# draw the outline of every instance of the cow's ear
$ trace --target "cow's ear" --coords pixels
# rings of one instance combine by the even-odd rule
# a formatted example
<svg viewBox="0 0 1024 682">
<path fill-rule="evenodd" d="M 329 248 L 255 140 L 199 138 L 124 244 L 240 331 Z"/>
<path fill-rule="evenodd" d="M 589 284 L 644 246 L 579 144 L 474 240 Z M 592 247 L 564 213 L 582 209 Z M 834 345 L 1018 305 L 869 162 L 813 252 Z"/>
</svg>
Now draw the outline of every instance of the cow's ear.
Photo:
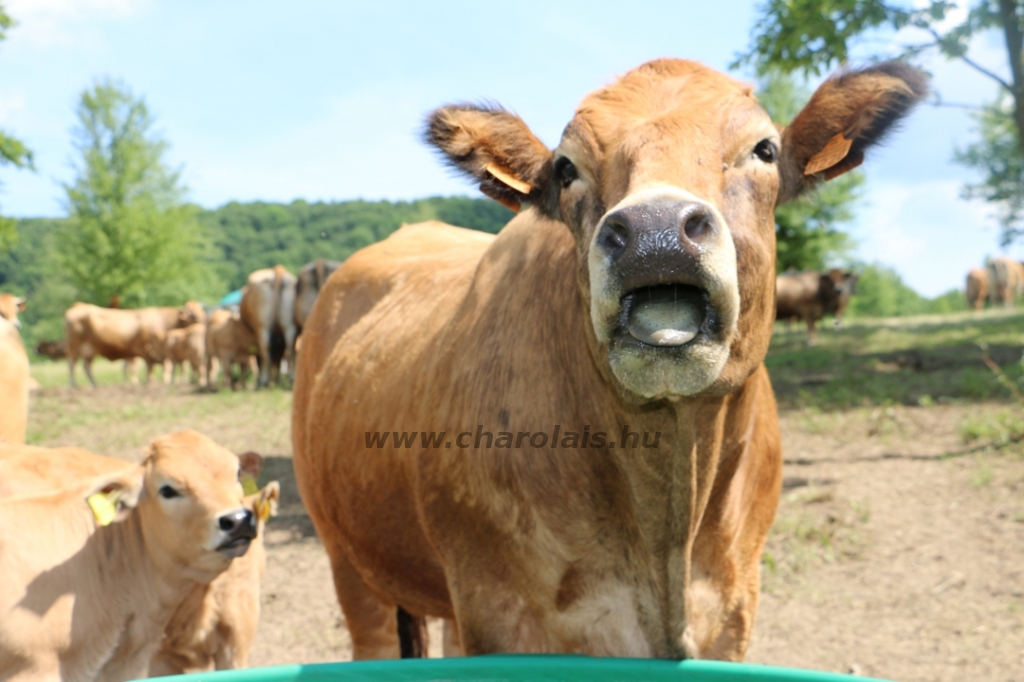
<svg viewBox="0 0 1024 682">
<path fill-rule="evenodd" d="M 439 150 L 450 165 L 473 178 L 479 185 L 480 191 L 517 212 L 525 204 L 543 207 L 552 174 L 552 153 L 530 130 L 519 117 L 500 108 L 469 105 L 449 105 L 436 110 L 428 116 L 424 133 L 425 141 Z"/>
<path fill-rule="evenodd" d="M 103 526 L 124 520 L 138 504 L 144 486 L 145 467 L 141 465 L 124 471 L 99 477 L 85 490 L 84 498 L 98 525 Z"/>
<path fill-rule="evenodd" d="M 271 516 L 276 516 L 280 497 L 280 484 L 276 481 L 272 481 L 262 488 L 258 492 L 253 498 L 253 509 L 260 521 L 265 521 Z"/>
<path fill-rule="evenodd" d="M 240 467 L 239 466 L 240 475 L 247 475 L 255 480 L 259 478 L 264 464 L 264 458 L 256 452 L 248 451 L 238 456 Z"/>
<path fill-rule="evenodd" d="M 24 298 L 19 298 L 16 303 L 18 312 L 24 312 L 27 306 L 27 300 Z"/>
<path fill-rule="evenodd" d="M 880 141 L 928 92 L 928 77 L 923 71 L 901 62 L 886 62 L 863 69 L 839 72 L 824 82 L 789 126 L 783 130 L 780 163 L 781 182 L 778 204 L 790 200 L 823 180 L 829 180 L 857 167 L 863 162 L 865 150 Z"/>
</svg>

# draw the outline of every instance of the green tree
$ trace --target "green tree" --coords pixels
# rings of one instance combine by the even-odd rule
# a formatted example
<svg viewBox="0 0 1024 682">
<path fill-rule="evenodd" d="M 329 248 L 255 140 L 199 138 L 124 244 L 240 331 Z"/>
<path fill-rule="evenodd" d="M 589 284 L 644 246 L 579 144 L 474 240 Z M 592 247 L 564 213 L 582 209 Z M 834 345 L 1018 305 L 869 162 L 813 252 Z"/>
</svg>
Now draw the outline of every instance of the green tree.
<svg viewBox="0 0 1024 682">
<path fill-rule="evenodd" d="M 33 162 L 33 154 L 21 141 L 4 131 L 0 130 L 0 165 L 4 165 L 35 170 Z M 16 241 L 17 236 L 15 220 L 7 218 L 0 218 L 0 254 L 9 250 Z M 16 24 L 7 12 L 2 3 L 0 3 L 0 42 L 6 38 L 7 31 Z"/>
<path fill-rule="evenodd" d="M 752 63 L 760 74 L 775 69 L 819 75 L 826 69 L 847 62 L 852 45 L 858 41 L 862 44 L 880 31 L 896 31 L 908 27 L 918 28 L 924 39 L 920 42 L 901 46 L 879 57 L 909 58 L 930 51 L 937 51 L 948 58 L 959 60 L 997 84 L 1005 97 L 1000 104 L 987 108 L 983 116 L 981 144 L 956 157 L 987 174 L 982 183 L 965 188 L 966 194 L 1001 204 L 1005 242 L 1019 236 L 1019 192 L 1007 194 L 1002 165 L 1006 161 L 1019 167 L 1024 154 L 1024 0 L 975 0 L 960 21 L 950 21 L 958 3 L 945 0 L 929 0 L 917 8 L 902 6 L 880 0 L 767 0 L 760 7 L 751 50 L 738 58 L 734 65 Z M 969 42 L 976 34 L 992 30 L 1001 31 L 1011 75 L 1007 80 L 969 55 Z M 999 138 L 1000 147 L 992 147 L 986 138 L 985 121 L 990 123 L 990 131 L 1012 129 L 1016 134 Z M 987 163 L 985 154 L 1006 154 L 991 164 Z M 1014 218 L 1009 227 L 1005 221 L 1006 216 Z"/>
<path fill-rule="evenodd" d="M 180 302 L 187 297 L 199 297 L 218 287 L 210 279 L 211 268 L 204 266 L 204 240 L 193 207 L 184 203 L 185 188 L 180 184 L 179 173 L 169 169 L 163 159 L 168 144 L 151 131 L 154 121 L 142 97 L 136 98 L 126 86 L 106 79 L 83 92 L 77 108 L 78 125 L 74 131 L 74 144 L 81 157 L 76 165 L 77 179 L 71 184 L 63 184 L 69 218 L 58 241 L 59 257 L 80 299 L 104 305 L 117 295 L 123 307 Z"/>
<path fill-rule="evenodd" d="M 969 199 L 981 199 L 996 205 L 996 216 L 1001 226 L 1001 241 L 1004 246 L 1024 235 L 1024 157 L 1019 153 L 1020 135 L 1010 114 L 1012 103 L 1009 97 L 1005 96 L 996 102 L 987 106 L 976 117 L 979 139 L 965 148 L 956 150 L 954 157 L 959 163 L 978 170 L 983 174 L 983 181 L 963 187 L 962 195 Z"/>
<path fill-rule="evenodd" d="M 804 270 L 822 270 L 849 251 L 852 245 L 850 237 L 836 227 L 855 218 L 853 208 L 859 197 L 859 190 L 864 181 L 862 172 L 852 171 L 824 184 L 817 190 L 778 207 L 775 214 L 777 235 L 777 266 L 779 273 L 789 269 Z M 798 84 L 792 76 L 773 70 L 764 75 L 759 84 L 758 99 L 775 122 L 788 125 L 810 97 L 810 92 Z"/>
</svg>

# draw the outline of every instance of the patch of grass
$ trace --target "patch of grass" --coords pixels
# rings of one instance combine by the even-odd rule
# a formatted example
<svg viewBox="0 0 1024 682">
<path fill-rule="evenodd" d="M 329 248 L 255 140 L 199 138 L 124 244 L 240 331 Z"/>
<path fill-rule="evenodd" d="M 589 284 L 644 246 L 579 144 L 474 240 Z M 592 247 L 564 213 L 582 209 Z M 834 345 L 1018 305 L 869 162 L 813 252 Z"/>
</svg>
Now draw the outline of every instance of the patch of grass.
<svg viewBox="0 0 1024 682">
<path fill-rule="evenodd" d="M 984 362 L 980 344 L 987 344 L 988 353 L 1015 385 L 1024 385 L 1024 367 L 1021 363 L 1024 310 L 993 310 L 986 311 L 898 318 L 855 320 L 837 332 L 827 324 L 820 330 L 817 347 L 806 347 L 806 332 L 777 325 L 766 361 L 781 407 L 798 409 L 812 407 L 824 412 L 853 408 L 900 404 L 916 406 L 1011 399 L 1011 394 Z"/>
<path fill-rule="evenodd" d="M 983 457 L 978 456 L 975 460 L 975 465 L 970 476 L 970 481 L 973 486 L 977 488 L 985 487 L 992 483 L 995 475 L 993 470 L 988 461 Z"/>
<path fill-rule="evenodd" d="M 870 512 L 866 502 L 854 502 L 837 500 L 832 489 L 813 486 L 790 493 L 784 497 L 769 537 L 762 563 L 765 569 L 766 589 L 771 589 L 771 581 L 792 579 L 821 562 L 829 563 L 861 559 L 866 543 L 864 526 L 870 519 Z"/>
</svg>

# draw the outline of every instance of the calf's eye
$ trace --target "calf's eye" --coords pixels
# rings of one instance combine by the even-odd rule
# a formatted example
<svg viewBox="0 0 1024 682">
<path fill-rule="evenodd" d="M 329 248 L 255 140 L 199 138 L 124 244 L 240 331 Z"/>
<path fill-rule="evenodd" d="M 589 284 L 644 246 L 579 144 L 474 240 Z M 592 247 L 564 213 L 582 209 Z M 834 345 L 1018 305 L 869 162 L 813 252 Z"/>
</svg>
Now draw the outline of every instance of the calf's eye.
<svg viewBox="0 0 1024 682">
<path fill-rule="evenodd" d="M 160 487 L 159 492 L 160 496 L 166 499 L 170 499 L 182 496 L 179 492 L 172 487 L 168 485 L 164 485 Z"/>
<path fill-rule="evenodd" d="M 556 176 L 562 188 L 567 188 L 574 181 L 579 178 L 578 171 L 569 159 L 565 157 L 561 157 L 556 163 L 555 170 Z"/>
<path fill-rule="evenodd" d="M 774 163 L 777 157 L 778 153 L 777 147 L 773 141 L 766 139 L 758 142 L 753 151 L 754 155 L 758 157 L 762 161 L 766 163 Z"/>
</svg>

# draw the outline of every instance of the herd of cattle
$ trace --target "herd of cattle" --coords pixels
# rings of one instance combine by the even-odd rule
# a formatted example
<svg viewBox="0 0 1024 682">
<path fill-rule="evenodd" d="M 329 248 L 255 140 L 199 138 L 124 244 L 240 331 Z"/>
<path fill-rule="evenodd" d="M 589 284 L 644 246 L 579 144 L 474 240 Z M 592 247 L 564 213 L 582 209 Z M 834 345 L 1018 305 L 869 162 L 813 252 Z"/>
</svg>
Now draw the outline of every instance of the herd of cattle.
<svg viewBox="0 0 1024 682">
<path fill-rule="evenodd" d="M 205 328 L 198 306 L 130 312 L 77 304 L 66 313 L 70 372 L 81 358 L 90 379 L 93 356 L 155 363 L 197 358 L 201 342 L 224 369 L 258 358 L 261 386 L 283 371 L 294 376 L 292 441 L 298 489 L 328 555 L 356 659 L 421 654 L 424 617 L 446 619 L 445 653 L 570 652 L 602 656 L 743 659 L 757 610 L 760 559 L 782 488 L 782 454 L 775 401 L 764 361 L 776 316 L 813 323 L 828 312 L 840 316 L 856 279 L 843 271 L 776 277 L 773 208 L 861 164 L 867 151 L 927 94 L 927 77 L 898 61 L 842 72 L 825 81 L 789 127 L 774 126 L 748 86 L 691 61 L 659 60 L 642 65 L 584 99 L 554 150 L 545 147 L 520 118 L 498 107 L 443 106 L 428 117 L 425 139 L 488 195 L 520 213 L 495 236 L 434 222 L 409 225 L 338 264 L 312 263 L 295 278 L 279 266 L 251 274 L 238 313 L 214 312 Z M 128 464 L 75 449 L 0 447 L 0 679 L 126 679 L 153 671 L 243 665 L 258 609 L 260 526 L 272 509 L 277 487 L 243 490 L 240 472 L 254 467 L 197 433 L 185 432 L 153 440 L 141 465 Z M 22 425 L 0 423 L 0 439 L 23 441 L 26 409 L 5 378 L 27 371 L 27 360 L 0 345 L 0 400 Z M 374 432 L 422 432 L 420 442 L 367 445 Z M 235 352 L 221 356 L 216 325 L 231 325 Z M 659 434 L 655 446 L 640 446 L 638 433 Z M 614 435 L 587 445 L 591 430 Z M 0 318 L 0 344 L 6 339 L 11 322 Z M 451 438 L 428 444 L 428 430 Z"/>
<path fill-rule="evenodd" d="M 982 310 L 987 299 L 994 306 L 999 305 L 1010 308 L 1017 297 L 1024 296 L 1024 264 L 1007 257 L 996 257 L 988 260 L 985 268 L 974 268 L 969 271 L 966 278 L 966 295 L 969 306 L 976 310 Z"/>
</svg>

